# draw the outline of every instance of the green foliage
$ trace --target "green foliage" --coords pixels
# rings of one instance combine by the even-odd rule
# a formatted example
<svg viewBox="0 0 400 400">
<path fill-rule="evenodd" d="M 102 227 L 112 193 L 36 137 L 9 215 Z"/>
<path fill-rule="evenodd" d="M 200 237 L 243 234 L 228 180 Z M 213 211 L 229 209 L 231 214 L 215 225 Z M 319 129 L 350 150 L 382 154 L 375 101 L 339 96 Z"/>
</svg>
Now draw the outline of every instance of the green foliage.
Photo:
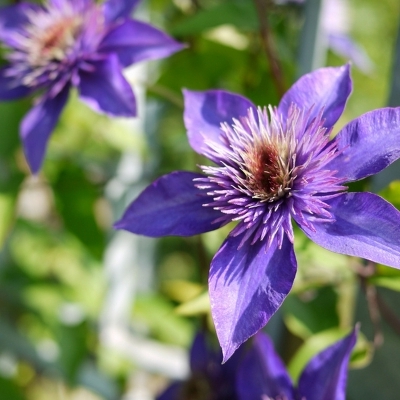
<svg viewBox="0 0 400 400">
<path fill-rule="evenodd" d="M 194 331 L 189 321 L 176 314 L 174 311 L 174 306 L 166 299 L 158 295 L 147 295 L 137 298 L 133 312 L 133 317 L 136 323 L 143 324 L 148 327 L 152 336 L 163 342 L 184 346 L 188 346 L 190 344 Z"/>
<path fill-rule="evenodd" d="M 229 24 L 241 29 L 249 31 L 255 31 L 258 27 L 258 17 L 252 1 L 245 2 L 235 0 L 237 1 L 225 1 L 214 5 L 208 8 L 201 10 L 195 14 L 187 17 L 172 29 L 172 33 L 179 36 L 184 35 L 198 35 L 208 29 L 223 25 Z"/>
<path fill-rule="evenodd" d="M 18 386 L 13 382 L 11 380 L 0 377 L 0 390 L 2 395 L 5 399 L 20 400 L 25 400 L 25 398 L 22 393 Z"/>
<path fill-rule="evenodd" d="M 310 290 L 304 293 L 302 297 L 294 294 L 288 297 L 284 303 L 285 319 L 287 325 L 290 331 L 303 339 L 307 339 L 314 334 L 327 329 L 339 326 L 339 317 L 337 311 L 337 306 L 338 298 L 337 294 L 332 287 L 327 286 L 319 289 Z"/>
</svg>

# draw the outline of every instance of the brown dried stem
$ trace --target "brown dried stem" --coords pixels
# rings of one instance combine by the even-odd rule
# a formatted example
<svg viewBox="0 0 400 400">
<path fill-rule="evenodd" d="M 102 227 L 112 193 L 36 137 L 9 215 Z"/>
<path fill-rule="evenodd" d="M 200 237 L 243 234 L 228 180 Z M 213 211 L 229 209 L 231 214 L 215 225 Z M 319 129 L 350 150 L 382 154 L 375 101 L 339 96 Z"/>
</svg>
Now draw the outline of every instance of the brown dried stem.
<svg viewBox="0 0 400 400">
<path fill-rule="evenodd" d="M 282 97 L 286 91 L 282 70 L 274 45 L 270 28 L 268 20 L 268 16 L 270 5 L 269 0 L 253 0 L 257 11 L 259 22 L 259 31 L 262 43 L 268 62 L 270 66 L 271 74 L 279 97 Z"/>
<path fill-rule="evenodd" d="M 400 319 L 387 304 L 375 286 L 374 286 L 368 282 L 368 278 L 372 277 L 376 272 L 376 263 L 369 261 L 366 267 L 357 268 L 356 271 L 360 279 L 362 287 L 366 295 L 370 317 L 374 328 L 374 346 L 380 346 L 383 342 L 383 335 L 380 322 L 381 322 L 381 316 L 399 336 L 400 334 Z"/>
</svg>

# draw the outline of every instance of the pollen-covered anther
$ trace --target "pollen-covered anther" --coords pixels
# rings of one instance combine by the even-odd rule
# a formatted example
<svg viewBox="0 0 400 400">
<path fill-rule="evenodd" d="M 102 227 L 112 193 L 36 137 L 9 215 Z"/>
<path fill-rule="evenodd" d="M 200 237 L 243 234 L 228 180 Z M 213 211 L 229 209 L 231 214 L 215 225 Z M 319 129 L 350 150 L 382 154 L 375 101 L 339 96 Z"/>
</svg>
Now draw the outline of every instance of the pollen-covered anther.
<svg viewBox="0 0 400 400">
<path fill-rule="evenodd" d="M 42 8 L 29 10 L 26 15 L 27 21 L 20 30 L 13 33 L 13 44 L 5 55 L 14 68 L 8 68 L 7 75 L 17 82 L 21 82 L 26 86 L 36 86 L 47 83 L 69 75 L 81 60 L 83 54 L 90 54 L 95 51 L 104 33 L 104 19 L 101 9 L 94 4 L 83 2 L 72 2 L 64 0 L 59 2 L 47 2 Z"/>
<path fill-rule="evenodd" d="M 208 181 L 207 194 L 213 200 L 204 204 L 220 211 L 225 215 L 226 221 L 238 221 L 239 223 L 232 232 L 232 237 L 244 234 L 240 247 L 249 239 L 252 244 L 268 236 L 267 247 L 276 239 L 280 248 L 285 235 L 293 242 L 293 232 L 290 221 L 292 215 L 313 231 L 313 222 L 333 222 L 334 218 L 331 214 L 329 205 L 326 201 L 339 195 L 346 189 L 342 184 L 342 179 L 325 166 L 338 154 L 335 143 L 331 143 L 320 113 L 307 125 L 309 110 L 303 110 L 293 104 L 284 121 L 281 114 L 272 107 L 255 110 L 250 109 L 246 116 L 221 125 L 221 143 L 209 143 L 206 156 L 216 162 L 217 166 L 202 166 L 203 172 L 208 176 L 203 182 Z"/>
<path fill-rule="evenodd" d="M 82 18 L 77 16 L 66 17 L 56 21 L 45 29 L 38 32 L 36 36 L 33 36 L 31 40 L 32 44 L 28 57 L 31 66 L 38 66 L 49 60 L 62 60 L 73 46 L 82 26 Z"/>
<path fill-rule="evenodd" d="M 246 180 L 244 184 L 252 193 L 252 197 L 259 200 L 271 202 L 275 201 L 290 194 L 292 177 L 291 178 L 290 164 L 287 154 L 281 155 L 278 148 L 273 144 L 261 143 L 254 144 L 255 146 L 247 150 L 243 156 L 243 171 L 246 176 Z"/>
</svg>

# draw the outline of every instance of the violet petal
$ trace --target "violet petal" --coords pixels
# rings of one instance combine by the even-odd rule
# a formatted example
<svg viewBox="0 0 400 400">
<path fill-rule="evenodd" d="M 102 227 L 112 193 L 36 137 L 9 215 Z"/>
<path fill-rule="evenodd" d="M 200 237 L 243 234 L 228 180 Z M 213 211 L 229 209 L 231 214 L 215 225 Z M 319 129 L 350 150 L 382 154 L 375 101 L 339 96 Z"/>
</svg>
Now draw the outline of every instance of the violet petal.
<svg viewBox="0 0 400 400">
<path fill-rule="evenodd" d="M 182 382 L 173 382 L 167 389 L 158 396 L 157 396 L 156 400 L 175 400 L 179 399 L 184 389 L 184 383 Z"/>
<path fill-rule="evenodd" d="M 296 272 L 296 262 L 292 244 L 285 236 L 280 250 L 277 245 L 275 240 L 267 250 L 265 242 L 259 241 L 252 245 L 248 241 L 239 249 L 243 234 L 236 237 L 228 237 L 212 260 L 209 281 L 209 289 L 212 314 L 225 362 L 240 345 L 264 326 L 280 306 L 291 289 Z"/>
<path fill-rule="evenodd" d="M 206 336 L 203 332 L 198 332 L 195 337 L 192 346 L 190 350 L 190 368 L 193 374 L 203 375 L 206 376 L 208 371 L 207 370 L 209 364 L 215 361 L 218 366 L 219 360 L 216 353 L 211 351 L 210 346 L 207 347 Z"/>
<path fill-rule="evenodd" d="M 6 6 L 0 8 L 0 40 L 7 44 L 11 46 L 16 43 L 13 37 L 17 31 L 19 31 L 21 27 L 29 21 L 26 14 L 28 10 L 36 9 L 40 8 L 36 5 L 23 2 L 18 4 Z"/>
<path fill-rule="evenodd" d="M 242 96 L 221 90 L 212 90 L 201 92 L 187 90 L 183 90 L 185 104 L 184 117 L 184 121 L 188 134 L 189 143 L 195 151 L 201 154 L 206 150 L 205 141 L 220 143 L 220 124 L 223 122 L 232 123 L 232 118 L 240 119 L 240 117 L 247 116 L 250 107 L 256 112 L 256 108 L 252 102 Z"/>
<path fill-rule="evenodd" d="M 36 173 L 40 170 L 46 149 L 48 140 L 58 120 L 62 110 L 68 98 L 69 87 L 68 85 L 54 97 L 44 97 L 26 114 L 21 123 L 20 130 L 20 134 L 26 158 L 32 172 Z"/>
<path fill-rule="evenodd" d="M 136 7 L 140 0 L 107 0 L 104 4 L 104 16 L 106 21 L 110 23 L 117 20 L 121 18 L 128 18 Z"/>
<path fill-rule="evenodd" d="M 374 64 L 373 63 L 364 49 L 357 44 L 350 36 L 344 33 L 338 32 L 329 32 L 328 39 L 329 47 L 335 52 L 346 59 L 352 60 L 357 67 L 363 72 L 368 74 L 372 72 L 374 68 Z"/>
<path fill-rule="evenodd" d="M 350 66 L 347 64 L 341 67 L 333 67 L 321 68 L 303 76 L 285 93 L 281 100 L 278 108 L 284 117 L 288 117 L 289 108 L 293 102 L 298 106 L 306 111 L 313 107 L 309 120 L 310 121 L 323 109 L 324 126 L 329 129 L 334 125 L 341 115 L 352 89 L 352 85 L 350 75 Z"/>
<path fill-rule="evenodd" d="M 34 89 L 21 84 L 14 79 L 7 75 L 7 71 L 10 67 L 4 67 L 0 69 L 0 100 L 14 100 L 19 98 L 24 97 L 31 93 Z"/>
<path fill-rule="evenodd" d="M 179 43 L 163 32 L 146 23 L 133 20 L 126 20 L 111 30 L 103 40 L 99 47 L 99 52 L 112 52 L 117 55 L 121 64 L 125 67 L 140 61 L 150 59 L 156 59 L 168 56 L 173 53 L 182 49 L 183 45 Z"/>
<path fill-rule="evenodd" d="M 304 398 L 308 400 L 345 400 L 348 365 L 350 356 L 357 339 L 358 328 L 355 328 L 349 335 L 324 350 L 312 358 L 306 366 L 300 377 L 298 386 L 299 398 Z"/>
<path fill-rule="evenodd" d="M 400 238 L 399 234 L 400 222 L 400 212 L 388 202 L 377 195 L 367 192 L 365 193 L 346 193 L 328 201 L 332 215 L 336 218 L 336 222 L 327 222 L 323 223 L 312 221 L 315 231 L 299 224 L 301 228 L 311 240 L 323 247 L 334 252 L 355 256 L 363 258 L 400 269 Z"/>
<path fill-rule="evenodd" d="M 343 128 L 333 140 L 337 142 L 338 149 L 341 153 L 326 167 L 329 169 L 338 171 L 337 176 L 343 177 L 347 181 L 355 181 L 377 173 L 389 165 L 400 157 L 400 108 L 383 108 L 366 113 L 352 121 Z"/>
<path fill-rule="evenodd" d="M 124 77 L 122 73 L 120 64 L 116 55 L 111 54 L 105 60 L 93 61 L 90 63 L 94 66 L 94 71 L 79 70 L 79 75 L 80 81 L 78 87 L 81 99 L 97 112 L 105 113 L 111 116 L 120 116 L 131 117 L 136 115 L 136 104 L 134 95 L 131 87 Z"/>
<path fill-rule="evenodd" d="M 133 233 L 153 237 L 160 237 L 169 235 L 182 236 L 190 236 L 214 230 L 220 227 L 221 223 L 213 223 L 213 221 L 220 217 L 221 213 L 210 207 L 204 207 L 203 204 L 209 200 L 194 184 L 193 179 L 204 177 L 200 174 L 183 171 L 176 171 L 160 178 L 147 187 L 127 209 L 122 217 L 114 226 L 118 229 L 123 229 Z"/>
<path fill-rule="evenodd" d="M 264 334 L 260 332 L 254 336 L 252 345 L 247 352 L 239 366 L 236 385 L 238 393 L 239 400 L 258 399 L 262 399 L 266 396 L 271 399 L 280 398 L 278 399 L 294 400 L 294 394 L 293 385 L 284 364 L 274 349 L 272 341 Z"/>
</svg>

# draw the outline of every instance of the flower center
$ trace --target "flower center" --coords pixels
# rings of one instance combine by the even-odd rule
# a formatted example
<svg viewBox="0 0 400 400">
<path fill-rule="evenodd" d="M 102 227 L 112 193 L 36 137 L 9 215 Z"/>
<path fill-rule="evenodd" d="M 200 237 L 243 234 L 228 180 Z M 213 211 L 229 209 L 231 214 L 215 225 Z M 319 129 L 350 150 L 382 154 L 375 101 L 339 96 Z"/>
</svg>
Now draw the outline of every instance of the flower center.
<svg viewBox="0 0 400 400">
<path fill-rule="evenodd" d="M 276 143 L 268 143 L 261 138 L 260 142 L 243 151 L 243 164 L 242 169 L 246 177 L 247 182 L 244 182 L 246 187 L 252 192 L 252 197 L 264 201 L 272 202 L 290 194 L 292 180 L 291 167 L 288 152 Z"/>
<path fill-rule="evenodd" d="M 37 26 L 32 26 L 28 29 L 32 32 L 31 41 L 32 45 L 28 54 L 28 62 L 33 67 L 41 66 L 53 60 L 57 60 L 60 61 L 66 57 L 73 47 L 77 37 L 79 35 L 83 21 L 82 17 L 78 16 L 71 16 L 62 18 L 47 27 L 43 29 Z"/>
<path fill-rule="evenodd" d="M 41 9 L 27 10 L 26 15 L 27 22 L 19 30 L 14 32 L 12 44 L 7 55 L 10 65 L 7 71 L 8 76 L 15 78 L 17 84 L 21 83 L 27 86 L 37 86 L 46 85 L 59 79 L 67 79 L 75 68 L 94 54 L 105 32 L 104 18 L 101 7 L 94 3 L 83 1 L 59 0 L 49 0 Z"/>
<path fill-rule="evenodd" d="M 347 188 L 342 185 L 343 179 L 336 176 L 336 170 L 329 170 L 329 163 L 337 156 L 337 144 L 329 139 L 329 133 L 324 126 L 321 113 L 309 121 L 310 110 L 303 110 L 294 104 L 290 107 L 287 116 L 283 116 L 276 108 L 258 109 L 257 113 L 250 109 L 247 116 L 222 124 L 219 141 L 205 142 L 207 147 L 204 153 L 208 158 L 215 162 L 216 166 L 201 166 L 206 177 L 196 179 L 196 186 L 205 191 L 212 200 L 203 204 L 221 212 L 221 217 L 216 221 L 239 221 L 231 234 L 235 236 L 243 234 L 242 244 L 249 239 L 253 243 L 268 237 L 267 246 L 276 238 L 280 247 L 285 235 L 293 242 L 292 216 L 311 228 L 314 221 L 334 222 L 334 216 L 330 213 L 328 200 L 341 194 Z"/>
</svg>

